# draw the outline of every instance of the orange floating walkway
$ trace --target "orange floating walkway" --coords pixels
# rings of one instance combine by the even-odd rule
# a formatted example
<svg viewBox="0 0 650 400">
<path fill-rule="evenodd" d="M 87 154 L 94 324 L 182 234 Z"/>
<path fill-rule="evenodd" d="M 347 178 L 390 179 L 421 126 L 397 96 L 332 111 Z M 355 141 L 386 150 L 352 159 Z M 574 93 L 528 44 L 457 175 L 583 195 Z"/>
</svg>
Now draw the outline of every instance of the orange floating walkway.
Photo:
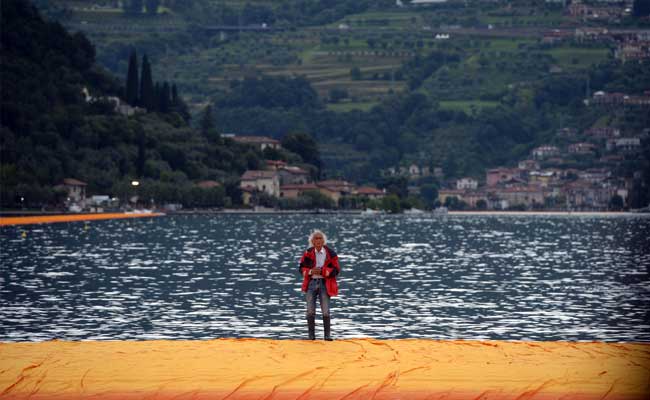
<svg viewBox="0 0 650 400">
<path fill-rule="evenodd" d="M 91 214 L 74 214 L 52 215 L 27 216 L 21 217 L 0 217 L 0 226 L 13 225 L 24 225 L 48 223 L 81 221 L 100 220 L 110 219 L 133 218 L 152 217 L 166 215 L 161 213 L 95 213 Z"/>
<path fill-rule="evenodd" d="M 647 400 L 650 396 L 650 344 L 622 344 L 618 343 L 392 340 L 357 339 L 330 342 L 290 340 L 221 339 L 206 341 L 136 341 L 0 343 L 0 399 L 128 399 L 237 399 L 241 400 L 266 399 L 284 400 L 293 399 L 399 399 L 414 400 L 437 399 L 459 400 L 482 399 Z"/>
</svg>

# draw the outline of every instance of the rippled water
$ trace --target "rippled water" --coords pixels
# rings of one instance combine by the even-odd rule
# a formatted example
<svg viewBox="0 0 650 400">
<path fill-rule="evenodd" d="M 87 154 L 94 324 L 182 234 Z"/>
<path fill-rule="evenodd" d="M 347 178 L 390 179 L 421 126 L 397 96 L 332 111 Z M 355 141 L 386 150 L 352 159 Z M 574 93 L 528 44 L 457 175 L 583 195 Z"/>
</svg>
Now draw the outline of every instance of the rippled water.
<svg viewBox="0 0 650 400">
<path fill-rule="evenodd" d="M 311 229 L 323 229 L 341 258 L 340 295 L 332 301 L 333 331 L 335 337 L 500 339 L 650 341 L 650 218 L 625 216 L 613 217 L 555 216 L 451 216 L 439 217 L 312 215 L 273 216 L 229 215 L 206 216 L 194 215 L 145 219 L 56 224 L 0 228 L 0 341 L 74 340 L 243 337 L 298 338 L 305 337 L 304 300 L 296 265 Z"/>
</svg>

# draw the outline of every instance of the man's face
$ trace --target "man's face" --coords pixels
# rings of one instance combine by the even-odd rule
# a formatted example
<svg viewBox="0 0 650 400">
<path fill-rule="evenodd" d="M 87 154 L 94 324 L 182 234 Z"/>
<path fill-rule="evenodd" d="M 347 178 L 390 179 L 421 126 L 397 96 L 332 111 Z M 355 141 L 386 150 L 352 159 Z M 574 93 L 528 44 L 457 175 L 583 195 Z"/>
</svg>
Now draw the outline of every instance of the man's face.
<svg viewBox="0 0 650 400">
<path fill-rule="evenodd" d="M 315 235 L 312 240 L 314 246 L 318 249 L 322 248 L 324 240 L 322 236 L 320 235 Z"/>
</svg>

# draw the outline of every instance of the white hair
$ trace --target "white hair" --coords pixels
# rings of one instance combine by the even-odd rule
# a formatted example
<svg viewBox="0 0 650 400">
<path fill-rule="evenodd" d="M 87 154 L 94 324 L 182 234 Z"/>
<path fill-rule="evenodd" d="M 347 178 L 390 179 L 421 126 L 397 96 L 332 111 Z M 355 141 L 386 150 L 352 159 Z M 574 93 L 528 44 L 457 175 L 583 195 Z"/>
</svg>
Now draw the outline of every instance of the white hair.
<svg viewBox="0 0 650 400">
<path fill-rule="evenodd" d="M 325 245 L 327 242 L 327 237 L 321 230 L 315 229 L 310 235 L 308 240 L 308 244 L 309 246 L 313 246 L 313 240 L 314 236 L 319 235 L 323 237 L 323 244 Z"/>
</svg>

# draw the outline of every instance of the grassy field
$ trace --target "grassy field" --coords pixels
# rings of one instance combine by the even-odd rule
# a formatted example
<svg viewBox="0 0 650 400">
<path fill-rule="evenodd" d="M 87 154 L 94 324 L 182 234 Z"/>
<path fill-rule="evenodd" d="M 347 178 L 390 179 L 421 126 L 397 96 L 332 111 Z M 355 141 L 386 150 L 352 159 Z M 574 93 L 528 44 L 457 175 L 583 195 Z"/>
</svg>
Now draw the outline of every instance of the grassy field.
<svg viewBox="0 0 650 400">
<path fill-rule="evenodd" d="M 495 101 L 468 100 L 453 100 L 449 101 L 445 100 L 439 102 L 441 108 L 451 110 L 462 111 L 466 113 L 466 114 L 470 114 L 474 111 L 478 112 L 483 109 L 488 108 L 493 108 L 497 107 L 499 103 Z"/>
<path fill-rule="evenodd" d="M 327 108 L 332 111 L 339 112 L 346 112 L 354 110 L 368 111 L 378 104 L 378 102 L 340 102 L 342 103 L 331 104 L 331 103 L 327 105 Z"/>
<path fill-rule="evenodd" d="M 514 37 L 510 38 L 454 35 L 442 44 L 433 39 L 434 31 L 422 29 L 426 25 L 435 30 L 436 24 L 453 23 L 437 11 L 405 9 L 349 15 L 336 22 L 324 26 L 292 29 L 270 33 L 214 34 L 206 41 L 169 51 L 165 41 L 175 36 L 189 35 L 189 24 L 182 16 L 169 12 L 155 17 L 126 15 L 118 9 L 90 9 L 85 2 L 76 1 L 71 20 L 76 28 L 89 32 L 100 53 L 106 49 L 117 55 L 116 46 L 137 43 L 141 46 L 157 46 L 157 52 L 152 55 L 154 79 L 174 80 L 193 103 L 202 104 L 217 92 L 227 90 L 230 81 L 248 76 L 302 76 L 309 80 L 322 99 L 327 100 L 332 89 L 344 89 L 348 94 L 350 101 L 327 105 L 333 110 L 369 109 L 390 94 L 407 90 L 406 82 L 387 80 L 418 52 L 424 55 L 433 50 L 457 47 L 464 55 L 459 63 L 446 65 L 431 75 L 424 83 L 423 89 L 442 102 L 440 107 L 468 111 L 496 106 L 497 101 L 483 101 L 479 99 L 497 99 L 513 85 L 538 79 L 549 73 L 550 66 L 558 66 L 565 71 L 584 69 L 609 57 L 610 51 L 606 48 L 583 48 L 566 45 L 548 49 L 538 48 L 538 38 Z M 566 19 L 559 11 L 535 14 L 517 9 L 518 17 L 485 12 L 464 14 L 460 10 L 450 11 L 455 21 L 465 21 L 476 16 L 481 24 L 497 24 L 501 26 L 554 27 Z M 272 0 L 226 0 L 225 4 L 239 9 L 247 3 L 277 7 Z M 119 61 L 117 76 L 125 75 L 127 58 Z M 362 80 L 352 80 L 350 71 L 357 66 L 362 74 Z M 350 29 L 339 29 L 339 24 L 347 24 Z M 369 39 L 375 42 L 371 49 Z"/>
<path fill-rule="evenodd" d="M 606 48 L 582 48 L 566 46 L 549 50 L 545 52 L 551 55 L 558 63 L 558 65 L 566 69 L 583 69 L 603 61 L 607 59 L 610 53 L 610 50 Z"/>
</svg>

